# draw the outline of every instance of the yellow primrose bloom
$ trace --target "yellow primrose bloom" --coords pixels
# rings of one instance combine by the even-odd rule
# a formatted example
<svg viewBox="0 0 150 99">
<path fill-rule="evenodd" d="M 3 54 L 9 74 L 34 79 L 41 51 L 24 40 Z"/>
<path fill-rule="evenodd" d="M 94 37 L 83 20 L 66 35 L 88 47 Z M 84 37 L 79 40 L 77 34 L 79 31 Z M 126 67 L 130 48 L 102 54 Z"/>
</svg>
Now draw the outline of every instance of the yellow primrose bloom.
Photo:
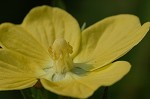
<svg viewBox="0 0 150 99">
<path fill-rule="evenodd" d="M 69 14 L 63 10 L 53 7 L 45 6 L 41 6 L 32 9 L 25 18 L 21 25 L 17 25 L 10 23 L 4 23 L 0 25 L 0 46 L 2 47 L 0 50 L 0 90 L 17 90 L 26 88 L 34 86 L 39 80 L 43 87 L 48 90 L 57 94 L 62 95 L 73 97 L 82 98 L 86 98 L 92 95 L 94 91 L 98 89 L 101 86 L 109 86 L 120 80 L 123 76 L 127 74 L 131 67 L 129 63 L 125 61 L 114 61 L 125 54 L 141 41 L 148 31 L 150 26 L 150 21 L 141 26 L 139 19 L 136 16 L 127 14 L 118 15 L 109 17 L 87 28 L 81 32 L 80 28 L 76 20 Z"/>
</svg>

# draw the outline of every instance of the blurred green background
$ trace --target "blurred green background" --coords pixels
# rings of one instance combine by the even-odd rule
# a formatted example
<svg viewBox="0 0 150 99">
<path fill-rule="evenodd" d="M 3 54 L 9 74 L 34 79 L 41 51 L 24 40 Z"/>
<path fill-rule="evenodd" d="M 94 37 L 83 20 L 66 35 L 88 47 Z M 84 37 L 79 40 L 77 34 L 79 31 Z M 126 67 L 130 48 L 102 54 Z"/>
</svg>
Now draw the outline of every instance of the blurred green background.
<svg viewBox="0 0 150 99">
<path fill-rule="evenodd" d="M 30 9 L 36 6 L 43 5 L 48 5 L 57 6 L 65 9 L 77 19 L 81 27 L 84 22 L 86 22 L 88 26 L 108 16 L 119 14 L 126 13 L 137 15 L 140 19 L 142 24 L 143 23 L 147 21 L 150 21 L 150 0 L 64 0 L 60 2 L 60 0 L 1 0 L 0 3 L 0 23 L 6 22 L 10 22 L 18 24 L 22 22 L 23 19 Z M 150 99 L 150 65 L 150 32 L 149 32 L 146 37 L 142 40 L 142 42 L 135 47 L 127 54 L 123 57 L 118 60 L 124 60 L 128 61 L 132 64 L 132 68 L 128 75 L 126 76 L 121 80 L 115 84 L 109 87 L 108 99 Z M 23 99 L 22 95 L 21 95 L 20 91 L 8 91 L 2 92 L 1 90 L 0 95 L 0 99 Z M 101 88 L 89 99 L 100 99 L 102 92 L 103 88 Z M 49 98 L 51 99 L 55 99 L 56 95 L 51 93 L 51 94 L 53 98 Z"/>
</svg>

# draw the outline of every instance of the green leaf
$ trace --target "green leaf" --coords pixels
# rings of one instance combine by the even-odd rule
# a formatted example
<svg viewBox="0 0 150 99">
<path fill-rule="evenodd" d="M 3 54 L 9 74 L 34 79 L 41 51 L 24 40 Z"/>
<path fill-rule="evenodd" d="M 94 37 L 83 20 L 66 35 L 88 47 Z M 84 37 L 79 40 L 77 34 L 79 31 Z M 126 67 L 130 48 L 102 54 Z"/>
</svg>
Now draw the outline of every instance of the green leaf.
<svg viewBox="0 0 150 99">
<path fill-rule="evenodd" d="M 66 9 L 65 2 L 64 4 L 63 0 L 53 0 L 51 1 L 52 5 L 53 6 L 61 8 L 65 10 Z"/>
</svg>

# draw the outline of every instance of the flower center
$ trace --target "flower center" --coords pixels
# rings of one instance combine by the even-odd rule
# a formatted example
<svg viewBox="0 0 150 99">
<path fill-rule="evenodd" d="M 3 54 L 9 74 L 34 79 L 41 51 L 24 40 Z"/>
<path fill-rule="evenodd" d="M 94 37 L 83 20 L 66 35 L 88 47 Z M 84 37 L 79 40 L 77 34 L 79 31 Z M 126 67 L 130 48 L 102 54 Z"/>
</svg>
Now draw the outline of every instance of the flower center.
<svg viewBox="0 0 150 99">
<path fill-rule="evenodd" d="M 69 71 L 73 68 L 73 62 L 70 56 L 70 55 L 73 51 L 72 50 L 72 46 L 68 43 L 62 38 L 58 39 L 56 39 L 53 44 L 49 49 L 50 56 L 52 57 L 53 61 L 53 65 L 55 72 L 55 73 L 60 74 L 64 74 Z"/>
</svg>

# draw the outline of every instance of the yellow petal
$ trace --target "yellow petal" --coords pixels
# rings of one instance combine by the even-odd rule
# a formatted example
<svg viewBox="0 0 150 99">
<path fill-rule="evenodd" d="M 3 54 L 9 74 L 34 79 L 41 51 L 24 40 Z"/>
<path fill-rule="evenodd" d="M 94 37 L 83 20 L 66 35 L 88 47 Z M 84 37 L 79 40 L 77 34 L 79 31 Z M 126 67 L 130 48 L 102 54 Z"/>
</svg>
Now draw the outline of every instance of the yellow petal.
<svg viewBox="0 0 150 99">
<path fill-rule="evenodd" d="M 38 61 L 43 60 L 48 61 L 46 60 L 50 60 L 49 53 L 48 54 L 48 49 L 44 49 L 44 47 L 33 37 L 27 31 L 18 25 L 14 25 L 10 23 L 5 23 L 0 25 L 0 47 L 1 45 L 3 49 L 7 49 L 15 51 L 25 55 L 31 58 L 32 57 L 33 59 L 37 59 Z"/>
<path fill-rule="evenodd" d="M 40 68 L 37 68 L 37 63 L 35 63 L 29 58 L 25 57 L 25 56 L 15 52 L 8 50 L 0 49 L 0 90 L 9 90 L 22 89 L 26 88 L 31 87 L 37 82 L 37 78 L 44 73 L 43 72 Z"/>
<path fill-rule="evenodd" d="M 74 56 L 76 54 L 79 47 L 80 39 L 80 29 L 78 24 L 76 20 L 69 14 L 63 10 L 62 10 L 58 8 L 46 6 L 42 6 L 34 8 L 33 8 L 25 18 L 22 24 L 22 26 L 26 28 L 31 34 L 32 35 L 43 45 L 48 49 L 53 43 L 56 38 L 63 38 L 68 42 L 69 42 L 72 47 L 73 47 L 73 52 L 75 53 L 71 54 Z"/>
<path fill-rule="evenodd" d="M 111 62 L 124 55 L 125 54 L 136 45 L 141 41 L 148 31 L 150 26 L 150 22 L 148 22 L 141 26 L 140 23 L 139 19 L 135 16 L 133 15 L 124 14 L 122 15 L 118 15 L 110 17 L 107 18 L 99 22 L 84 30 L 82 34 L 82 42 L 79 54 L 77 56 L 74 60 L 74 62 L 79 63 L 85 63 L 89 65 L 85 66 L 79 66 L 82 68 L 86 70 L 93 70 L 101 67 Z M 91 67 L 90 66 L 91 64 L 95 66 Z"/>
<path fill-rule="evenodd" d="M 104 67 L 88 73 L 87 74 L 78 76 L 73 74 L 70 75 L 70 79 L 68 79 L 58 82 L 52 82 L 45 79 L 41 79 L 41 82 L 44 87 L 48 90 L 56 93 L 62 95 L 74 97 L 81 98 L 86 98 L 92 95 L 96 89 L 97 89 L 101 86 L 109 86 L 113 84 L 119 80 L 126 74 L 127 74 L 130 69 L 130 64 L 128 62 L 122 61 L 118 61 L 113 63 L 112 63 Z"/>
</svg>

